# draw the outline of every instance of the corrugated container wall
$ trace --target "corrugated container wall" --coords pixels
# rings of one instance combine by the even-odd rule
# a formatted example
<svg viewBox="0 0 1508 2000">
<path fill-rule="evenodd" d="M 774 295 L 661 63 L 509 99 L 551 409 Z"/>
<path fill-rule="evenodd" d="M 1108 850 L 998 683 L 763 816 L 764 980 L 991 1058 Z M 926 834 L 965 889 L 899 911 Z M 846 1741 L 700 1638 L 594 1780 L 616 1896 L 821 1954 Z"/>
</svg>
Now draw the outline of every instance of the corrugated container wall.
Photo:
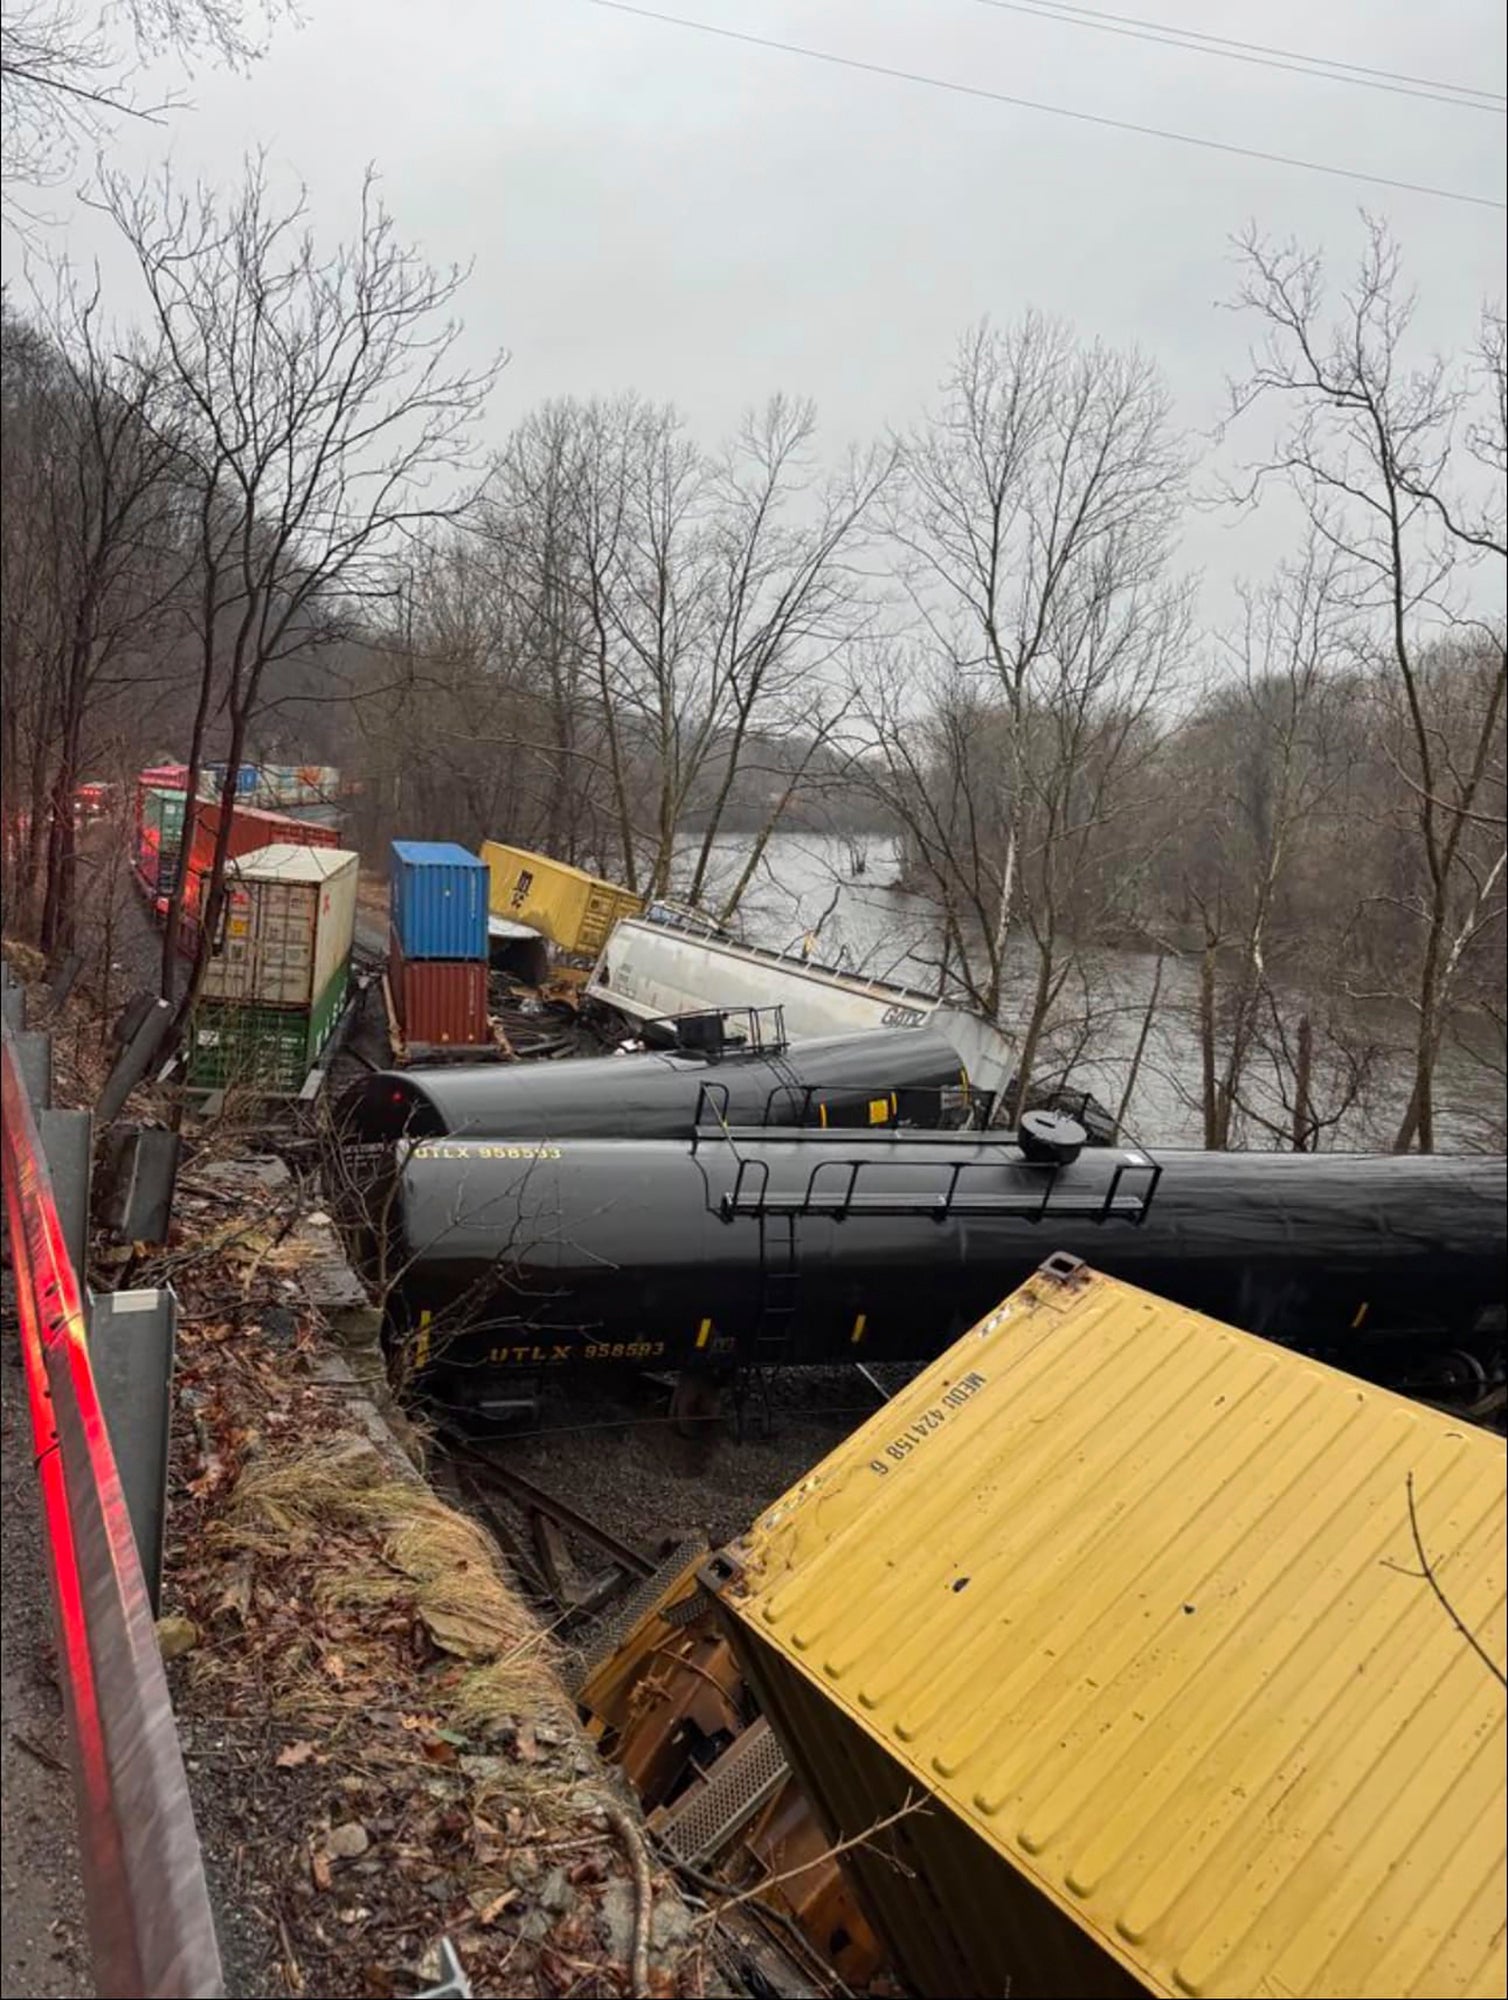
<svg viewBox="0 0 1508 2000">
<path fill-rule="evenodd" d="M 185 791 L 153 788 L 146 795 L 144 813 L 143 842 L 156 856 L 154 884 L 158 897 L 170 895 L 176 883 L 183 842 L 187 797 Z"/>
<path fill-rule="evenodd" d="M 487 965 L 481 960 L 406 959 L 395 931 L 390 939 L 389 977 L 394 1009 L 409 1047 L 483 1048 L 492 1046 L 488 1009 Z"/>
<path fill-rule="evenodd" d="M 392 927 L 403 955 L 410 959 L 487 960 L 488 872 L 482 861 L 454 842 L 393 841 L 392 846 L 390 901 Z"/>
<path fill-rule="evenodd" d="M 255 1005 L 337 1011 L 345 990 L 354 930 L 359 859 L 354 852 L 276 845 L 253 852 L 234 863 L 228 882 L 227 916 L 222 946 L 210 961 L 204 991 L 206 997 Z"/>
<path fill-rule="evenodd" d="M 924 1995 L 1488 1996 L 1505 1993 L 1505 1449 L 1502 1439 L 1082 1268 L 1038 1273 L 777 1502 L 720 1564 L 722 1600 L 744 1664 L 831 1836 L 859 1842 L 847 1858 L 906 1983 Z"/>
<path fill-rule="evenodd" d="M 642 898 L 621 887 L 543 855 L 489 840 L 480 850 L 489 872 L 490 909 L 494 915 L 514 919 L 539 931 L 565 953 L 597 955 L 620 918 L 638 915 L 644 906 Z"/>
<path fill-rule="evenodd" d="M 192 1086 L 208 1089 L 252 1088 L 277 1092 L 296 1092 L 302 1085 L 331 1032 L 339 1010 L 259 1006 L 202 1000 L 196 1009 L 189 1037 L 187 1079 Z"/>
</svg>

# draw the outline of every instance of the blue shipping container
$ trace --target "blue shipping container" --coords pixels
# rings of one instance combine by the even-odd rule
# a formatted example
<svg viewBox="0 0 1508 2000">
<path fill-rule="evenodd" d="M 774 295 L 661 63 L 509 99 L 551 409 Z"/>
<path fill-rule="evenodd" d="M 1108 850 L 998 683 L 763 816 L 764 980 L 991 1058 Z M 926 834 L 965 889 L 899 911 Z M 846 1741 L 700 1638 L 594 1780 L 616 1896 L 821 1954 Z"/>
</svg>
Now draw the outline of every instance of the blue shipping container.
<svg viewBox="0 0 1508 2000">
<path fill-rule="evenodd" d="M 236 790 L 238 794 L 250 793 L 256 790 L 260 780 L 259 766 L 242 764 L 236 770 Z M 212 789 L 213 796 L 218 799 L 223 794 L 228 765 L 224 762 L 206 764 L 204 768 L 204 778 Z"/>
<path fill-rule="evenodd" d="M 392 843 L 390 902 L 392 925 L 404 956 L 409 959 L 485 959 L 488 953 L 489 871 L 484 862 L 454 842 L 398 841 Z"/>
</svg>

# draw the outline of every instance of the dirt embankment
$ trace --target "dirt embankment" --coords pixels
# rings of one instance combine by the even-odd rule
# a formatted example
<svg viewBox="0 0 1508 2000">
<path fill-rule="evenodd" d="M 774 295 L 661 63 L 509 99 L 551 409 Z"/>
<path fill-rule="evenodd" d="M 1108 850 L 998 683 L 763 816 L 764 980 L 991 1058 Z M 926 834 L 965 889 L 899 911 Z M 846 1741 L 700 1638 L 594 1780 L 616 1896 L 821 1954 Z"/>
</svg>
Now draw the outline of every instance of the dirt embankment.
<svg viewBox="0 0 1508 2000">
<path fill-rule="evenodd" d="M 151 1276 L 170 1278 L 183 1300 L 164 1633 L 203 1839 L 221 1912 L 235 1910 L 229 1954 L 246 1993 L 412 1994 L 441 1976 L 440 1940 L 449 1940 L 476 1994 L 697 1994 L 714 1981 L 704 1932 L 663 1877 L 645 1884 L 646 1855 L 635 1818 L 580 1731 L 556 1675 L 551 1646 L 511 1586 L 486 1535 L 414 1476 L 327 1345 L 308 1270 L 327 1234 L 320 1218 L 298 1220 L 299 1188 L 252 1166 L 199 1163 L 184 1176 L 174 1243 Z"/>
</svg>

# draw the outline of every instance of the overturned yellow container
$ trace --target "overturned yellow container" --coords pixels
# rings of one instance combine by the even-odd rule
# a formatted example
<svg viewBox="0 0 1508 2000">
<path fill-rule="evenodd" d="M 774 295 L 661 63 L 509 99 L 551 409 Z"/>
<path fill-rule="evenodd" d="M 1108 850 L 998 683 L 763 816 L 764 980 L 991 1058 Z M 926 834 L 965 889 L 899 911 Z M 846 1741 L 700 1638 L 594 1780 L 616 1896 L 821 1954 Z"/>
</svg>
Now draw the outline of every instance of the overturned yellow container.
<svg viewBox="0 0 1508 2000">
<path fill-rule="evenodd" d="M 563 953 L 596 958 L 618 920 L 642 913 L 644 899 L 623 888 L 544 855 L 489 840 L 482 845 L 481 857 L 490 871 L 490 914 L 509 918 L 536 929 Z"/>
<path fill-rule="evenodd" d="M 834 1840 L 857 1840 L 846 1858 L 908 1984 L 924 1995 L 1488 1996 L 1505 1994 L 1505 1448 L 1501 1439 L 1098 1274 L 1055 1258 L 765 1513 L 712 1570 L 750 1677 Z"/>
</svg>

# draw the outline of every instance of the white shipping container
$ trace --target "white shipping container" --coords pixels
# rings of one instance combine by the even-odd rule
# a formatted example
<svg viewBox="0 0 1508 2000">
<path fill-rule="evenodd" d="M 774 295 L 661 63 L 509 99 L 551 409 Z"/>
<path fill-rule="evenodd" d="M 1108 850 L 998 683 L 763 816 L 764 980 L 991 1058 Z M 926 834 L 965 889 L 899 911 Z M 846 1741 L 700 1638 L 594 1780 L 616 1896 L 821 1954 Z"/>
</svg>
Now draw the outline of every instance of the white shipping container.
<svg viewBox="0 0 1508 2000">
<path fill-rule="evenodd" d="M 227 874 L 227 902 L 222 945 L 210 962 L 204 997 L 283 1007 L 314 1007 L 350 956 L 354 934 L 359 856 L 348 850 L 276 845 L 254 851 L 230 864 Z"/>
</svg>

